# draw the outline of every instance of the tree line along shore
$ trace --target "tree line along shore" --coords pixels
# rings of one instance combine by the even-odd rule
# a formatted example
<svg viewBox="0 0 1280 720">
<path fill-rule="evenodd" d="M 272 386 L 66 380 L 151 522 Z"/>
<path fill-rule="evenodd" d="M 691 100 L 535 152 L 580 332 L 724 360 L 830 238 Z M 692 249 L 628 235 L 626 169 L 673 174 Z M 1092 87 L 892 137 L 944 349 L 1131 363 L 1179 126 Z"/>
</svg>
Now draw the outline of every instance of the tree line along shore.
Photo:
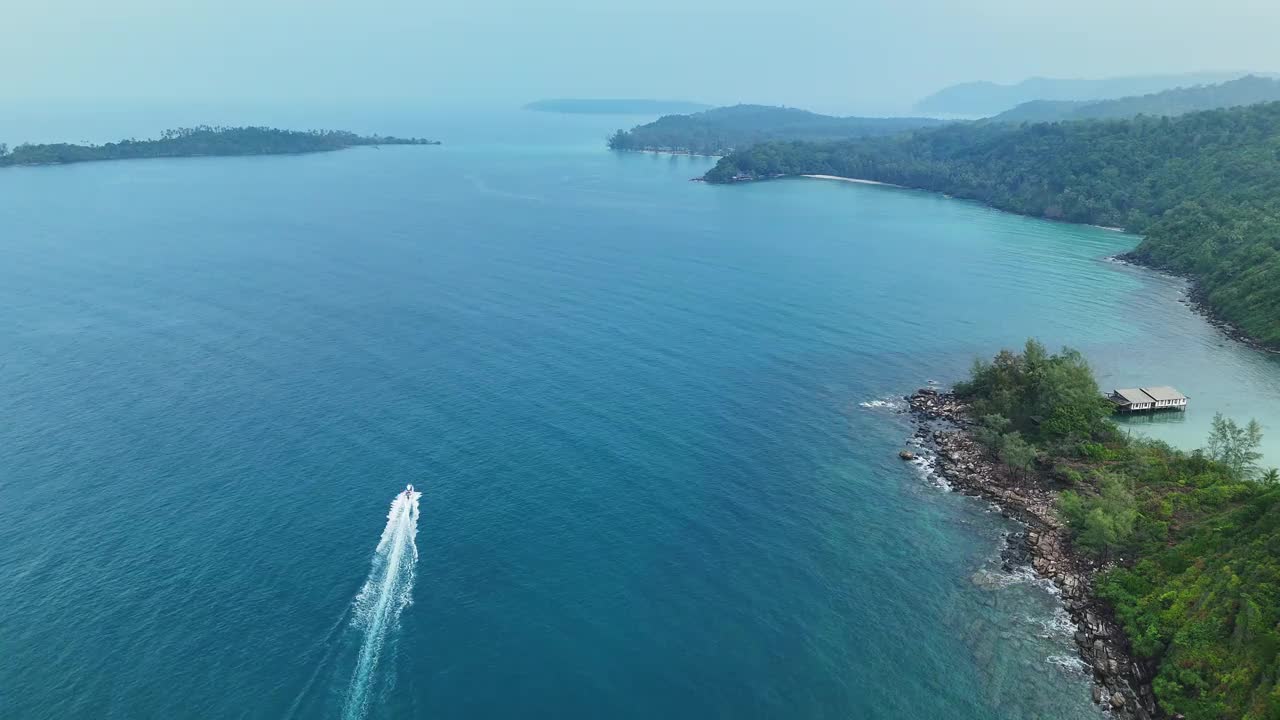
<svg viewBox="0 0 1280 720">
<path fill-rule="evenodd" d="M 1264 348 L 1280 349 L 1280 153 L 1280 102 L 1192 113 L 1180 116 L 1026 124 L 963 123 L 881 137 L 829 142 L 777 141 L 761 143 L 726 155 L 703 178 L 710 183 L 728 183 L 804 175 L 830 175 L 865 179 L 948 194 L 1024 215 L 1119 228 L 1145 237 L 1124 259 L 1191 278 L 1199 306 Z"/>
<path fill-rule="evenodd" d="M 159 138 L 143 140 L 131 139 L 97 145 L 60 143 L 38 144 L 24 143 L 12 148 L 0 143 L 0 166 L 44 165 L 113 160 L 181 157 L 292 154 L 331 151 L 360 146 L 397 145 L 439 145 L 439 141 L 416 138 L 404 138 L 388 136 L 364 136 L 345 131 L 297 131 L 263 127 L 198 126 L 164 131 Z"/>
<path fill-rule="evenodd" d="M 666 115 L 653 122 L 627 130 L 619 130 L 607 140 L 609 149 L 647 151 L 716 156 L 763 142 L 778 140 L 799 140 L 818 141 L 890 135 L 917 128 L 943 126 L 947 121 L 930 118 L 891 118 L 835 117 L 792 108 L 742 104 L 683 115 Z"/>
<path fill-rule="evenodd" d="M 1280 350 L 1280 149 L 1280 78 L 1249 75 L 1219 82 L 1206 76 L 1196 85 L 1168 87 L 1175 77 L 1146 78 L 1157 91 L 1104 100 L 1032 100 L 978 121 L 946 121 L 928 118 L 831 117 L 792 108 L 742 105 L 685 115 L 672 115 L 614 134 L 607 142 L 612 149 L 689 153 L 722 156 L 717 165 L 700 179 L 716 184 L 808 175 L 861 179 L 944 193 L 1020 214 L 1121 229 L 1144 235 L 1143 242 L 1123 259 L 1192 279 L 1194 305 L 1235 338 L 1268 350 Z"/>
<path fill-rule="evenodd" d="M 1125 718 L 1184 717 L 1190 720 L 1267 720 L 1280 715 L 1280 471 L 1258 467 L 1261 432 L 1254 421 L 1243 425 L 1217 415 L 1204 449 L 1186 452 L 1157 441 L 1130 437 L 1111 422 L 1112 404 L 1102 396 L 1086 359 L 1069 348 L 1053 355 L 1033 339 L 1020 352 L 1002 351 L 991 360 L 976 362 L 969 377 L 947 394 L 924 389 L 909 399 L 921 422 L 945 422 L 943 429 L 923 425 L 917 436 L 936 450 L 939 470 L 958 488 L 995 500 L 1029 525 L 1014 551 L 1062 589 L 1064 602 L 1078 624 L 1077 642 L 1098 683 L 1094 698 Z"/>
<path fill-rule="evenodd" d="M 909 399 L 920 424 L 915 441 L 934 449 L 937 467 L 956 488 L 992 499 L 1029 525 L 1005 551 L 1056 582 L 1078 627 L 1075 639 L 1097 682 L 1093 697 L 1119 717 L 1253 720 L 1280 719 L 1280 470 L 1258 468 L 1261 429 L 1218 416 L 1203 449 L 1189 452 L 1120 432 L 1084 358 L 1070 349 L 1054 355 L 1035 341 L 975 366 L 969 379 L 947 394 L 924 389 Z M 722 156 L 702 179 L 712 183 L 736 183 L 805 175 L 857 179 L 938 192 L 1030 216 L 1122 229 L 1144 236 L 1124 260 L 1190 277 L 1196 304 L 1238 338 L 1275 351 L 1280 342 L 1280 101 L 1200 110 L 1196 103 L 1231 103 L 1215 91 L 1194 90 L 1105 103 L 1068 103 L 1047 110 L 1104 116 L 1049 122 L 958 122 L 866 132 L 789 113 L 741 112 L 731 123 L 710 113 L 659 121 L 613 135 L 612 149 L 697 150 Z M 1242 92 L 1273 93 L 1278 83 L 1247 78 L 1231 87 Z M 1140 108 L 1174 107 L 1174 111 L 1128 117 L 1109 116 Z M 845 132 L 845 138 L 823 138 L 822 132 Z"/>
</svg>

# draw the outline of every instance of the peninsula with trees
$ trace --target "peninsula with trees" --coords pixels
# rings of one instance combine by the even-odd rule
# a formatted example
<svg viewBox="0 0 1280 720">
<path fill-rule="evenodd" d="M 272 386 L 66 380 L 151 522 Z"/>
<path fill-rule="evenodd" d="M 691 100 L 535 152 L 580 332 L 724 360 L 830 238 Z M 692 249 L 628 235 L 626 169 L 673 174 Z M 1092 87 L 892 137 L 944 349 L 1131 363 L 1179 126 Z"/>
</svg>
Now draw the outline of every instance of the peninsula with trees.
<svg viewBox="0 0 1280 720">
<path fill-rule="evenodd" d="M 734 105 L 686 115 L 668 115 L 626 131 L 620 129 L 607 141 L 610 149 L 684 153 L 706 155 L 721 155 L 759 143 L 777 140 L 800 140 L 815 141 L 886 136 L 913 129 L 945 125 L 947 121 L 929 118 L 881 118 L 828 116 L 794 108 L 757 105 Z"/>
<path fill-rule="evenodd" d="M 1026 532 L 1010 534 L 1003 556 L 1009 564 L 1030 563 L 1038 574 L 1055 582 L 1078 628 L 1074 639 L 1096 682 L 1094 699 L 1122 718 L 1184 717 L 1188 720 L 1261 720 L 1280 717 L 1280 471 L 1259 467 L 1261 431 L 1256 422 L 1240 423 L 1218 415 L 1202 449 L 1186 452 L 1157 441 L 1131 437 L 1113 424 L 1111 402 L 1102 396 L 1085 357 L 1068 348 L 1054 355 L 1033 339 L 1020 352 L 1002 351 L 989 361 L 975 361 L 970 377 L 948 393 L 925 388 L 908 398 L 919 426 L 914 437 L 936 472 L 961 492 L 986 497 L 1026 524 Z"/>
<path fill-rule="evenodd" d="M 1122 119 L 1140 116 L 1176 116 L 1194 112 L 1280 101 L 1280 79 L 1255 74 L 1220 83 L 1178 87 L 1145 94 L 1098 100 L 1062 100 L 1040 99 L 1029 101 L 980 121 L 963 121 L 924 117 L 836 117 L 788 107 L 756 105 L 735 105 L 686 114 L 664 115 L 657 120 L 613 133 L 607 144 L 612 149 L 712 155 L 723 155 L 764 142 L 785 141 L 827 142 L 888 136 L 952 124 L 1054 122 L 1093 119 Z"/>
<path fill-rule="evenodd" d="M 405 138 L 386 136 L 364 136 L 345 131 L 298 131 L 261 127 L 242 127 L 199 126 L 164 131 L 157 139 L 139 140 L 131 139 L 96 145 L 59 143 L 45 144 L 22 144 L 11 148 L 0 143 L 0 167 L 133 159 L 294 154 L 332 151 L 361 146 L 402 145 L 439 145 L 439 141 L 416 138 Z"/>
</svg>

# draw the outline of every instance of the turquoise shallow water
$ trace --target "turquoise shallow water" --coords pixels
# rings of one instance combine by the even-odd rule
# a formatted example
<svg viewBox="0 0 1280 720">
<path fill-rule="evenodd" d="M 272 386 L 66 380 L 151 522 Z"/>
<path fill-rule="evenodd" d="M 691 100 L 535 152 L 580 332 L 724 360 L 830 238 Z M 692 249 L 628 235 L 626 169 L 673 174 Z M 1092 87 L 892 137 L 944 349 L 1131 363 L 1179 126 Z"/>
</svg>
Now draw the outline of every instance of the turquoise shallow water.
<svg viewBox="0 0 1280 720">
<path fill-rule="evenodd" d="M 7 311 L 0 330 L 0 520 L 0 716 L 28 718 L 295 717 L 668 717 L 1097 718 L 1052 595 L 1027 577 L 1000 573 L 994 556 L 1007 525 L 983 504 L 939 490 L 894 455 L 911 430 L 891 401 L 928 380 L 952 381 L 978 356 L 1032 335 L 1089 352 L 1107 383 L 1174 383 L 1195 398 L 1185 418 L 1134 428 L 1194 445 L 1215 406 L 1244 413 L 1280 396 L 1275 361 L 1224 341 L 1177 301 L 1180 283 L 1102 261 L 1134 242 L 1121 234 L 1016 217 L 922 193 L 801 179 L 731 188 L 688 183 L 709 161 L 602 152 L 600 119 L 490 116 L 440 120 L 450 144 L 293 157 L 146 161 L 0 172 L 0 297 Z M 408 481 L 422 491 L 416 538 L 387 506 Z"/>
</svg>

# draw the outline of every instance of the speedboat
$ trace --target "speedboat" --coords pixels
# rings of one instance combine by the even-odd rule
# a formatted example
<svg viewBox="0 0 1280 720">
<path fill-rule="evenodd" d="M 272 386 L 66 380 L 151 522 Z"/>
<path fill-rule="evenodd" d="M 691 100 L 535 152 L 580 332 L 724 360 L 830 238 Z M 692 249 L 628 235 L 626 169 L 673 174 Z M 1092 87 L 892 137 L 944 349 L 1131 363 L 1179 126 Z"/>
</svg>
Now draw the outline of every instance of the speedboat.
<svg viewBox="0 0 1280 720">
<path fill-rule="evenodd" d="M 411 499 L 412 497 L 412 493 L 414 492 L 414 488 L 412 484 L 408 484 L 404 492 L 405 497 Z"/>
</svg>

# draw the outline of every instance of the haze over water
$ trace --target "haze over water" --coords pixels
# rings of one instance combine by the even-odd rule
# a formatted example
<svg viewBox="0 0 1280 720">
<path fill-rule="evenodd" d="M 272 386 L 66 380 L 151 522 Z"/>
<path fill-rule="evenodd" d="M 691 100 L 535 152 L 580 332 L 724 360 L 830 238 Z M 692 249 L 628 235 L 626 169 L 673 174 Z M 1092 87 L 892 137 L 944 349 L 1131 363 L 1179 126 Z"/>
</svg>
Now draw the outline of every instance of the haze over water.
<svg viewBox="0 0 1280 720">
<path fill-rule="evenodd" d="M 1009 525 L 983 504 L 941 490 L 894 456 L 911 431 L 895 400 L 928 380 L 955 381 L 973 359 L 1032 336 L 1085 351 L 1106 385 L 1173 384 L 1193 397 L 1188 414 L 1134 429 L 1194 447 L 1215 409 L 1265 422 L 1270 463 L 1280 463 L 1278 362 L 1225 340 L 1178 301 L 1180 282 L 1102 261 L 1135 241 L 1119 233 L 1027 219 L 923 193 L 803 179 L 724 188 L 688 182 L 709 160 L 604 152 L 603 134 L 635 120 L 519 114 L 363 119 L 354 129 L 442 137 L 444 147 L 392 147 L 303 156 L 115 162 L 0 171 L 0 298 L 7 310 L 0 332 L 0 560 L 0 716 L 25 718 L 342 717 L 367 643 L 352 600 L 379 574 L 374 548 L 393 526 L 386 504 L 408 482 L 419 490 L 415 565 L 386 585 L 412 592 L 408 606 L 387 602 L 376 665 L 358 697 L 364 717 L 655 717 L 1098 718 L 1053 595 L 1025 577 L 1003 574 L 994 556 Z"/>
</svg>

